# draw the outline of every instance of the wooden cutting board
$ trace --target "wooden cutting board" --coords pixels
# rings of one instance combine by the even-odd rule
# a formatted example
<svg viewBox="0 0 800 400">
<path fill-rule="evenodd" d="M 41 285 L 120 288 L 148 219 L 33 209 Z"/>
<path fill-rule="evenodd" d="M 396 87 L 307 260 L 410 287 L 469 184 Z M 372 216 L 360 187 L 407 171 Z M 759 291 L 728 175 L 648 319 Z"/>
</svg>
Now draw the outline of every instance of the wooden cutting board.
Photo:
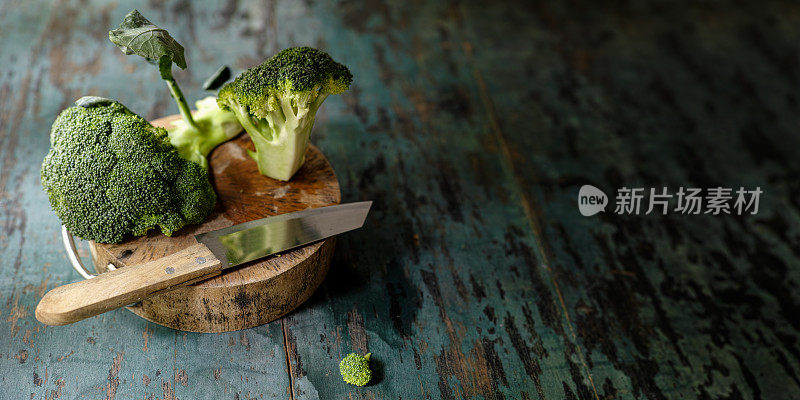
<svg viewBox="0 0 800 400">
<path fill-rule="evenodd" d="M 221 332 L 245 329 L 267 323 L 291 311 L 308 299 L 322 282 L 329 268 L 336 238 L 331 238 L 304 247 L 226 270 L 219 276 L 146 299 L 127 309 L 150 321 L 175 329 L 198 332 Z M 255 162 L 247 154 L 246 149 L 254 150 L 247 133 L 216 148 L 209 157 L 213 185 L 218 195 L 216 209 L 203 225 L 185 227 L 168 238 L 158 231 L 151 231 L 148 235 L 118 244 L 89 243 L 95 268 L 99 272 L 105 272 L 109 263 L 118 268 L 138 265 L 181 250 L 196 243 L 194 235 L 240 223 L 274 215 L 340 203 L 340 189 L 334 171 L 322 153 L 311 144 L 307 150 L 305 163 L 290 182 L 281 182 L 259 175 Z M 154 125 L 163 127 L 180 116 L 174 115 L 153 121 Z"/>
</svg>

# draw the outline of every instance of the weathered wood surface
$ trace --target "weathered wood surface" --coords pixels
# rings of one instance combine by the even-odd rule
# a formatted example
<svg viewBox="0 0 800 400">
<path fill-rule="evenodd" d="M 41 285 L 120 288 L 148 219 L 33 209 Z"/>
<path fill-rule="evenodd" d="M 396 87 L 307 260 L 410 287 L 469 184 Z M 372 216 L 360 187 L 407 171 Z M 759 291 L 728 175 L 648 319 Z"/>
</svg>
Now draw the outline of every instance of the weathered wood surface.
<svg viewBox="0 0 800 400">
<path fill-rule="evenodd" d="M 111 1 L 0 2 L 0 191 L 0 291 L 4 299 L 0 324 L 0 392 L 4 398 L 319 398 L 740 399 L 788 399 L 800 397 L 800 255 L 796 249 L 800 230 L 798 60 L 800 6 L 787 2 L 684 5 L 634 2 L 601 11 L 595 3 L 503 4 L 488 2 L 338 2 L 153 2 L 136 6 L 186 45 L 189 69 L 176 75 L 190 98 L 198 98 L 200 82 L 223 61 L 242 69 L 289 45 L 309 44 L 324 48 L 352 68 L 356 80 L 352 92 L 329 98 L 318 117 L 312 141 L 325 152 L 340 177 L 344 201 L 371 199 L 376 202 L 365 229 L 340 237 L 331 271 L 323 286 L 303 307 L 278 321 L 246 331 L 211 335 L 183 333 L 156 326 L 122 310 L 66 327 L 44 328 L 31 313 L 45 289 L 80 278 L 68 266 L 58 239 L 58 223 L 38 185 L 38 166 L 48 147 L 47 130 L 57 112 L 84 93 L 115 97 L 149 119 L 175 111 L 153 68 L 122 54 L 106 41 L 106 31 L 129 10 Z M 610 191 L 623 186 L 761 186 L 765 193 L 757 216 L 579 216 L 576 207 L 577 189 L 586 182 Z M 372 352 L 379 367 L 374 383 L 362 389 L 344 385 L 338 376 L 337 361 L 350 351 Z"/>
</svg>

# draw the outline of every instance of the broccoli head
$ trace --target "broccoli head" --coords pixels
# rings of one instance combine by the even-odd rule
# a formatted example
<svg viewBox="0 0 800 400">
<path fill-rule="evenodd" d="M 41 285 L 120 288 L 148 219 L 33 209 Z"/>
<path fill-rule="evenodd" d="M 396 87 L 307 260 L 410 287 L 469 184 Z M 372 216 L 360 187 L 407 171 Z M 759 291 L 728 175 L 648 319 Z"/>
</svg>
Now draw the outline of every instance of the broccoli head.
<svg viewBox="0 0 800 400">
<path fill-rule="evenodd" d="M 349 353 L 340 363 L 340 372 L 345 382 L 351 384 L 358 386 L 365 386 L 371 379 L 372 373 L 369 367 L 369 359 L 372 353 L 369 353 L 364 356 L 354 353 Z"/>
<path fill-rule="evenodd" d="M 283 50 L 263 63 L 247 70 L 219 91 L 218 102 L 221 109 L 232 111 L 253 141 L 256 151 L 250 155 L 256 160 L 261 174 L 279 180 L 288 181 L 302 165 L 317 110 L 328 95 L 342 93 L 348 89 L 352 81 L 352 75 L 347 67 L 334 61 L 328 53 L 309 47 L 298 47 Z"/>
<path fill-rule="evenodd" d="M 182 158 L 171 143 L 166 130 L 155 127 L 114 100 L 85 97 L 60 113 L 53 124 L 50 137 L 51 147 L 42 164 L 41 180 L 53 209 L 64 225 L 74 234 L 84 239 L 105 243 L 118 243 L 127 235 L 142 235 L 150 229 L 158 227 L 166 236 L 188 224 L 201 223 L 214 207 L 216 196 L 210 184 L 207 170 L 200 165 Z"/>
</svg>

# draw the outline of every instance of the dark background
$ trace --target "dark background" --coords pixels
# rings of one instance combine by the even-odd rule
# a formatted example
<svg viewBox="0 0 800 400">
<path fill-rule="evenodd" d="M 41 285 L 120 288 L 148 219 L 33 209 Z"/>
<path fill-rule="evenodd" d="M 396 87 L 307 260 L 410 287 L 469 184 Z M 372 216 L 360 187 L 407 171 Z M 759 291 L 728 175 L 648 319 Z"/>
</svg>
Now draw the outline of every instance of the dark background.
<svg viewBox="0 0 800 400">
<path fill-rule="evenodd" d="M 800 399 L 800 310 L 798 237 L 800 232 L 798 29 L 800 6 L 791 2 L 700 2 L 622 1 L 599 7 L 595 2 L 437 2 L 205 1 L 138 2 L 37 0 L 0 2 L 0 398 L 199 399 L 203 398 L 606 399 Z M 375 200 L 367 228 L 341 237 L 328 279 L 310 301 L 290 315 L 260 328 L 224 334 L 192 334 L 165 329 L 121 310 L 65 327 L 45 327 L 34 320 L 33 309 L 45 290 L 80 278 L 68 265 L 59 237 L 59 225 L 39 184 L 39 165 L 48 148 L 48 128 L 59 111 L 84 94 L 114 97 L 148 119 L 177 112 L 154 68 L 134 57 L 124 57 L 106 38 L 133 6 L 184 44 L 189 68 L 175 75 L 189 99 L 201 98 L 200 83 L 223 62 L 240 71 L 291 45 L 313 45 L 349 66 L 356 77 L 351 91 L 328 99 L 319 114 L 312 139 L 336 168 L 345 201 Z M 619 187 L 760 187 L 763 191 L 758 215 L 579 215 L 577 188 L 590 183 L 612 195 Z M 373 352 L 378 377 L 364 389 L 343 384 L 338 374 L 338 361 L 350 351 Z"/>
</svg>

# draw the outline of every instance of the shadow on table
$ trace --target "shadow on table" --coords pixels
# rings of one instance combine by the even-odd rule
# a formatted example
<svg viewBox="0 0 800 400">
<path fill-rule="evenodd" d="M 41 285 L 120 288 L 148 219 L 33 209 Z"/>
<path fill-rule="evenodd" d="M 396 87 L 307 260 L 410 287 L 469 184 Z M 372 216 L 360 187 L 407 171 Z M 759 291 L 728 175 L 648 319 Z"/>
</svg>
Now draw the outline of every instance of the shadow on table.
<svg viewBox="0 0 800 400">
<path fill-rule="evenodd" d="M 385 376 L 384 371 L 384 364 L 381 359 L 371 355 L 369 361 L 369 365 L 372 372 L 372 378 L 366 386 L 372 386 L 380 384 L 383 380 Z"/>
<path fill-rule="evenodd" d="M 407 253 L 413 251 L 407 243 L 401 243 L 406 233 L 405 229 L 387 229 L 387 226 L 396 227 L 403 224 L 401 212 L 377 210 L 373 209 L 366 225 L 360 230 L 348 233 L 337 239 L 335 253 L 328 274 L 318 290 L 302 305 L 294 312 L 300 312 L 307 307 L 329 306 L 337 314 L 343 315 L 357 306 L 362 313 L 369 307 L 378 306 L 373 317 L 381 319 L 372 326 L 393 326 L 400 336 L 409 335 L 412 331 L 421 300 L 419 292 L 404 268 L 403 260 L 413 260 L 415 256 Z M 388 214 L 393 214 L 392 218 L 381 218 Z"/>
</svg>

